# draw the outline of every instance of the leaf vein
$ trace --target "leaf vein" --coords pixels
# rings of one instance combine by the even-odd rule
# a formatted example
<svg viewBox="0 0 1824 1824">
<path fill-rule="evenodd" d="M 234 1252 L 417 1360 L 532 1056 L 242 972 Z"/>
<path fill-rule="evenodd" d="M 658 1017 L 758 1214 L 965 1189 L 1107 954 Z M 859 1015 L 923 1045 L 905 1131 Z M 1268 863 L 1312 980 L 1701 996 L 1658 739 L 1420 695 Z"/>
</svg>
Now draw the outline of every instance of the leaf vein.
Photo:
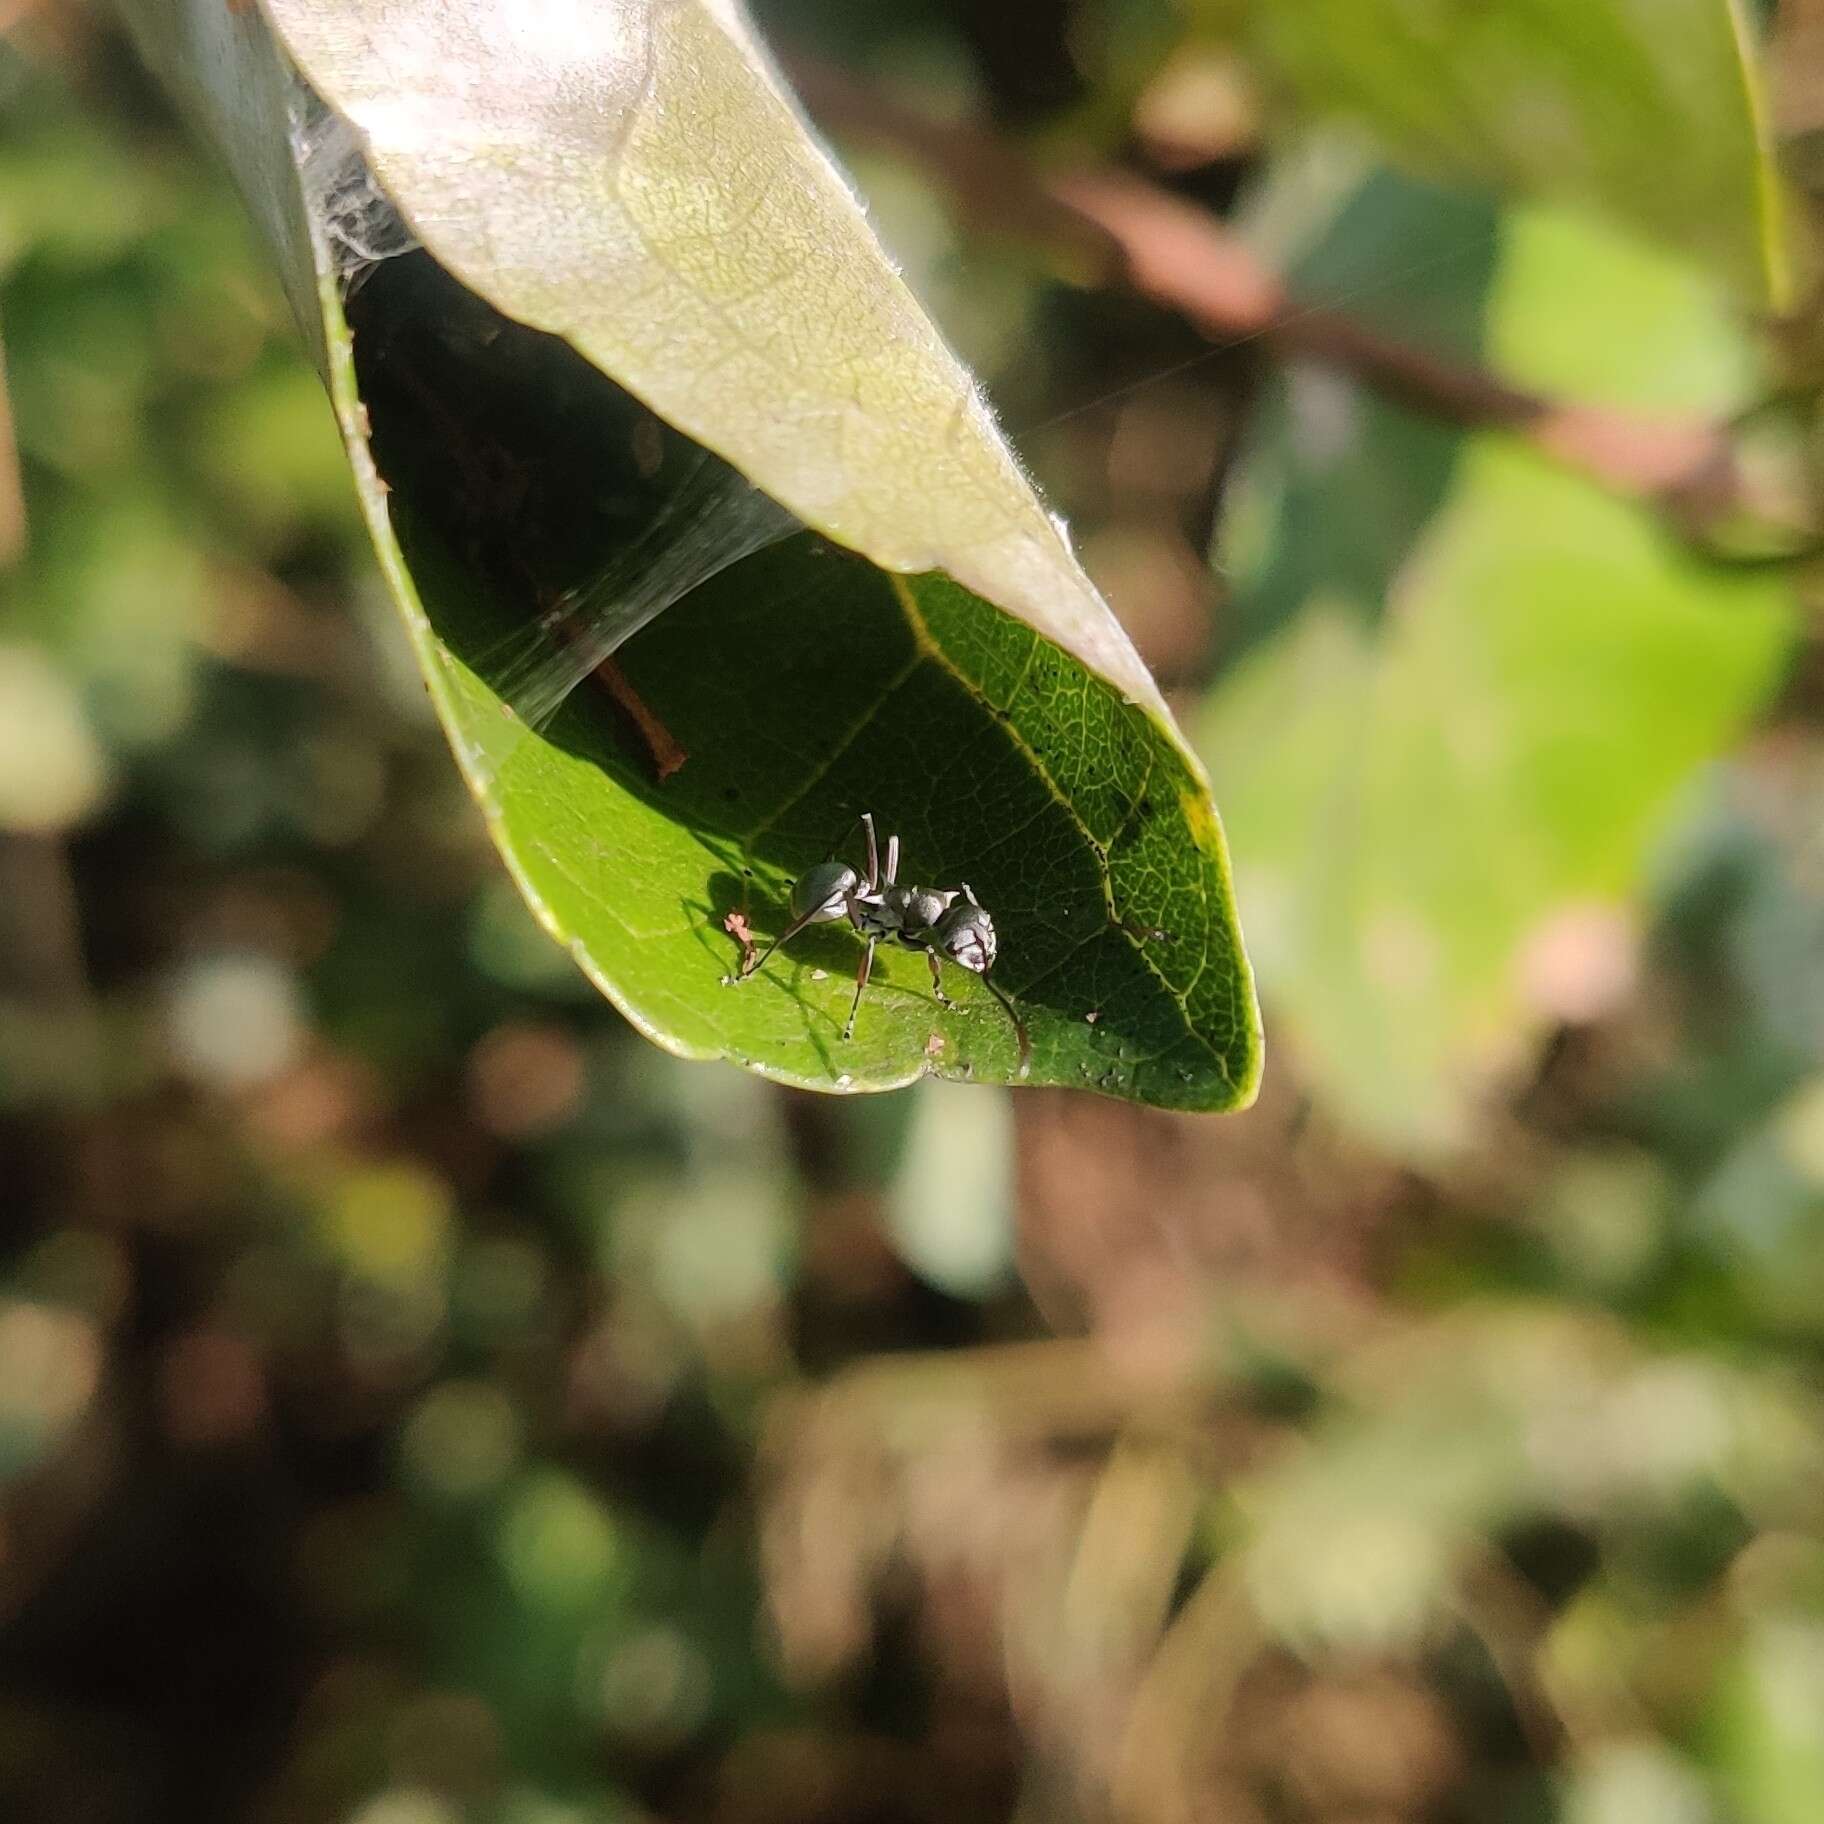
<svg viewBox="0 0 1824 1824">
<path fill-rule="evenodd" d="M 1225 1082 L 1233 1089 L 1234 1081 L 1224 1054 L 1193 1020 L 1188 1005 L 1188 989 L 1181 993 L 1116 916 L 1108 849 L 1097 840 L 1043 761 L 1010 723 L 1001 724 L 1010 741 L 1024 754 L 1035 773 L 1075 825 L 1097 858 L 1108 914 L 1105 930 L 1115 928 L 1125 936 L 1142 964 L 1178 1008 L 1186 1035 L 1208 1052 Z M 922 653 L 954 677 L 978 702 L 993 707 L 978 683 L 959 668 L 932 635 L 906 579 L 896 575 L 888 578 Z M 1061 969 L 1079 950 L 1103 934 L 1099 931 L 1084 938 L 1018 992 L 1023 994 Z M 1205 910 L 1203 959 L 1208 957 L 1208 890 L 1201 867 L 1198 872 L 1200 894 Z M 1149 756 L 1149 774 L 1154 759 Z"/>
</svg>

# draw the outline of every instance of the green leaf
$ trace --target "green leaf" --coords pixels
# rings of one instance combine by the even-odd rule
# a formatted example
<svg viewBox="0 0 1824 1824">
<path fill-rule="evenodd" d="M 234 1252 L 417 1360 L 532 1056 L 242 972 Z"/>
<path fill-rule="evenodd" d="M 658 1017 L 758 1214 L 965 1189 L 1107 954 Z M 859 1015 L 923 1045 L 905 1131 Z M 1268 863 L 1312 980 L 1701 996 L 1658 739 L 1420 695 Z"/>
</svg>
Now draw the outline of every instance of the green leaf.
<svg viewBox="0 0 1824 1824">
<path fill-rule="evenodd" d="M 937 1006 L 922 955 L 882 954 L 852 1042 L 840 1039 L 860 947 L 845 929 L 813 929 L 751 981 L 726 985 L 741 956 L 725 921 L 740 912 L 761 939 L 782 929 L 790 878 L 824 856 L 864 808 L 905 841 L 904 877 L 976 890 L 1001 938 L 995 977 L 1031 1027 L 1034 1082 L 1067 1083 L 1190 1109 L 1248 1101 L 1260 1069 L 1258 1023 L 1208 784 L 1138 658 L 1013 462 L 975 388 L 900 284 L 840 178 L 802 126 L 732 8 L 695 1 L 578 10 L 445 1 L 268 0 L 266 13 L 318 93 L 359 128 L 373 176 L 426 247 L 361 271 L 344 304 L 334 267 L 352 199 L 300 151 L 312 102 L 259 13 L 232 14 L 217 0 L 122 0 L 143 42 L 242 178 L 312 326 L 380 557 L 450 740 L 512 874 L 543 924 L 647 1036 L 686 1057 L 727 1057 L 783 1081 L 824 1089 L 890 1088 L 924 1073 L 1012 1081 L 1019 1056 L 1007 1015 L 977 980 L 948 969 L 959 1012 Z M 713 452 L 810 528 L 695 587 L 619 651 L 620 695 L 586 681 L 541 731 L 504 703 L 513 640 L 541 610 L 597 575 L 670 508 L 659 549 L 729 555 L 721 505 L 678 506 L 678 431 Z"/>
<path fill-rule="evenodd" d="M 1543 945 L 1621 929 L 1646 855 L 1695 769 L 1722 749 L 1774 683 L 1792 627 L 1789 585 L 1699 565 L 1640 514 L 1496 435 L 1462 439 L 1364 399 L 1335 377 L 1294 369 L 1244 471 L 1225 553 L 1249 646 L 1212 697 L 1202 722 L 1205 750 L 1227 795 L 1262 979 L 1316 1076 L 1354 1121 L 1403 1146 L 1452 1141 L 1475 1094 L 1553 1014 L 1552 1000 L 1522 979 Z M 1742 347 L 1714 302 L 1685 272 L 1568 217 L 1523 212 L 1507 218 L 1483 331 L 1502 374 L 1529 385 L 1551 376 L 1621 402 L 1720 406 L 1748 374 Z M 1386 257 L 1397 266 L 1408 248 L 1383 184 L 1366 191 L 1338 235 L 1362 233 L 1364 211 L 1385 230 Z M 1376 560 L 1330 528 L 1382 520 Z M 1389 473 L 1427 481 L 1390 494 Z"/>
<path fill-rule="evenodd" d="M 1749 26 L 1739 0 L 1531 0 L 1485 5 L 1449 0 L 1202 0 L 1305 108 L 1365 125 L 1388 154 L 1415 173 L 1594 208 L 1667 247 L 1703 256 L 1754 302 L 1786 308 L 1792 287 L 1783 240 L 1787 231 Z"/>
</svg>

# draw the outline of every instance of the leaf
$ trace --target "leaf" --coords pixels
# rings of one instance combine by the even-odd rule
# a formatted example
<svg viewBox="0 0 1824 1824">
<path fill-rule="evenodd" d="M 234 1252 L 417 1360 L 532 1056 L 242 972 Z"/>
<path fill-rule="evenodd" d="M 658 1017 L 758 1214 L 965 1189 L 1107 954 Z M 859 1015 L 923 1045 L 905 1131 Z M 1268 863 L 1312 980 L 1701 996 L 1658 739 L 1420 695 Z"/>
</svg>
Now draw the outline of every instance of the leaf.
<svg viewBox="0 0 1824 1824">
<path fill-rule="evenodd" d="M 1527 0 L 1511 4 L 1468 5 L 1452 0 L 1203 0 L 1304 107 L 1365 125 L 1389 155 L 1418 174 L 1591 207 L 1663 245 L 1705 258 L 1755 302 L 1786 309 L 1791 297 L 1780 192 L 1750 31 L 1739 0 Z"/>
<path fill-rule="evenodd" d="M 1600 943 L 1624 924 L 1645 856 L 1695 769 L 1724 746 L 1774 683 L 1793 623 L 1787 584 L 1703 567 L 1672 546 L 1644 517 L 1495 435 L 1461 439 L 1360 398 L 1341 380 L 1294 369 L 1246 466 L 1226 549 L 1242 623 L 1258 636 L 1210 699 L 1201 727 L 1215 776 L 1225 783 L 1263 982 L 1317 1077 L 1355 1122 L 1402 1146 L 1438 1147 L 1458 1136 L 1472 1096 L 1554 1012 L 1550 995 L 1525 989 L 1525 961 L 1555 936 Z M 1571 218 L 1524 211 L 1506 218 L 1483 330 L 1500 370 L 1522 385 L 1550 376 L 1621 401 L 1718 405 L 1748 372 L 1740 342 L 1691 276 Z M 1384 182 L 1363 192 L 1343 235 L 1377 221 L 1396 265 L 1408 247 Z M 1325 529 L 1374 512 L 1384 520 L 1378 567 Z M 1395 468 L 1432 477 L 1429 492 L 1388 493 Z"/>
<path fill-rule="evenodd" d="M 1134 652 L 1013 463 L 975 389 L 893 274 L 847 190 L 779 92 L 738 16 L 697 0 L 573 11 L 503 1 L 272 0 L 266 10 L 316 87 L 363 131 L 373 172 L 426 247 L 360 271 L 343 312 L 335 265 L 347 253 L 349 196 L 304 167 L 315 102 L 288 77 L 262 15 L 209 0 L 123 0 L 141 38 L 249 187 L 311 320 L 380 557 L 451 741 L 508 867 L 540 920 L 645 1034 L 686 1057 L 726 1057 L 784 1081 L 825 1089 L 889 1088 L 926 1073 L 1011 1081 L 1018 1059 L 1011 1023 L 980 983 L 947 970 L 960 1013 L 936 1006 L 923 956 L 882 954 L 852 1042 L 840 1040 L 860 948 L 845 929 L 809 931 L 753 981 L 725 985 L 741 954 L 724 921 L 740 912 L 762 939 L 782 928 L 790 878 L 824 856 L 863 808 L 905 839 L 906 877 L 973 888 L 994 914 L 1002 948 L 994 976 L 1031 1024 L 1034 1082 L 1070 1083 L 1190 1109 L 1245 1103 L 1259 1074 L 1259 1028 L 1208 785 Z M 718 454 L 812 529 L 732 566 L 688 594 L 618 652 L 618 694 L 586 682 L 541 733 L 505 709 L 503 655 L 536 614 L 603 569 L 663 504 L 679 441 L 645 412 Z M 711 552 L 728 533 L 708 511 L 674 529 Z"/>
<path fill-rule="evenodd" d="M 502 0 L 263 0 L 311 87 L 360 131 L 372 171 L 441 264 L 506 315 L 561 337 L 678 429 L 716 452 L 808 524 L 892 571 L 940 570 L 1038 627 L 1139 702 L 1164 715 L 1157 688 L 1014 464 L 978 392 L 885 259 L 851 193 L 778 88 L 739 11 L 724 0 L 638 0 L 607 7 L 529 7 Z"/>
</svg>

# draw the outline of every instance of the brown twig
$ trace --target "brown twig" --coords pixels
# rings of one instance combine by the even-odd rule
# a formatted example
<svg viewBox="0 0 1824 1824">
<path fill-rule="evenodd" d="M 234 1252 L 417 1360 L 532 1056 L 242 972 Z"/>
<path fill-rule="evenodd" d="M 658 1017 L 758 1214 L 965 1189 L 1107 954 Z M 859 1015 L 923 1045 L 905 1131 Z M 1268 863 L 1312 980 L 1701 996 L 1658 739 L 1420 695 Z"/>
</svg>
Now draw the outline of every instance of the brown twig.
<svg viewBox="0 0 1824 1824">
<path fill-rule="evenodd" d="M 1521 437 L 1543 454 L 1612 491 L 1645 501 L 1693 525 L 1748 507 L 1747 488 L 1727 426 L 1701 419 L 1636 413 L 1558 400 L 1513 386 L 1485 369 L 1444 359 L 1379 334 L 1338 310 L 1302 306 L 1245 243 L 1204 210 L 1136 177 L 1100 174 L 1052 180 L 1051 191 L 1107 231 L 1122 251 L 1127 282 L 1143 295 L 1178 311 L 1213 339 L 1263 339 L 1281 351 L 1333 364 L 1414 410 L 1472 428 L 1497 428 Z"/>
<path fill-rule="evenodd" d="M 593 674 L 605 687 L 615 702 L 632 722 L 646 748 L 654 770 L 656 784 L 663 784 L 685 764 L 689 757 L 688 752 L 645 701 L 615 661 L 608 658 L 596 666 Z"/>
<path fill-rule="evenodd" d="M 1692 416 L 1656 415 L 1561 400 L 1513 386 L 1474 364 L 1446 360 L 1373 331 L 1341 311 L 1305 305 L 1244 241 L 1210 213 L 1138 175 L 1106 170 L 1048 177 L 987 133 L 935 124 L 818 63 L 793 63 L 792 77 L 813 114 L 850 137 L 893 146 L 945 181 L 967 220 L 1048 244 L 1073 266 L 1087 262 L 1101 282 L 1122 284 L 1185 317 L 1214 342 L 1262 341 L 1284 354 L 1328 362 L 1421 413 L 1467 427 L 1506 430 L 1562 466 L 1663 515 L 1680 534 L 1698 541 L 1734 517 L 1747 517 L 1809 539 L 1805 514 L 1745 472 L 1729 425 Z"/>
<path fill-rule="evenodd" d="M 837 129 L 854 142 L 880 145 L 900 153 L 944 182 L 964 220 L 1042 245 L 1072 263 L 1086 263 L 1095 274 L 1108 271 L 1121 251 L 1113 236 L 1085 213 L 1047 190 L 1029 164 L 1004 141 L 983 130 L 936 122 L 859 83 L 834 66 L 814 59 L 793 59 L 787 68 L 793 87 L 814 118 Z"/>
</svg>

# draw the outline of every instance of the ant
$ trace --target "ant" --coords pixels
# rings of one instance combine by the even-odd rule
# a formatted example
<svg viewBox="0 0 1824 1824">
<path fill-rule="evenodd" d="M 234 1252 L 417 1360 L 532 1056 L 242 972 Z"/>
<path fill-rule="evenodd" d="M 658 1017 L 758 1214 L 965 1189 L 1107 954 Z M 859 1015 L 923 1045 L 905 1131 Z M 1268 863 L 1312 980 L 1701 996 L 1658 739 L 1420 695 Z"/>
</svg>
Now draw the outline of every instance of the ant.
<svg viewBox="0 0 1824 1824">
<path fill-rule="evenodd" d="M 889 835 L 883 872 L 873 815 L 864 812 L 858 820 L 867 840 L 866 875 L 834 858 L 811 868 L 794 883 L 790 895 L 791 921 L 766 950 L 745 963 L 735 981 L 745 981 L 782 945 L 810 925 L 847 918 L 866 946 L 857 974 L 854 998 L 841 1036 L 850 1039 L 878 941 L 893 941 L 927 955 L 936 1000 L 947 1009 L 956 1007 L 941 986 L 941 961 L 946 958 L 976 974 L 1008 1013 L 1018 1039 L 1021 1077 L 1028 1075 L 1031 1058 L 1030 1034 L 1010 998 L 988 977 L 998 949 L 992 917 L 966 882 L 954 890 L 897 884 L 900 837 Z"/>
</svg>

